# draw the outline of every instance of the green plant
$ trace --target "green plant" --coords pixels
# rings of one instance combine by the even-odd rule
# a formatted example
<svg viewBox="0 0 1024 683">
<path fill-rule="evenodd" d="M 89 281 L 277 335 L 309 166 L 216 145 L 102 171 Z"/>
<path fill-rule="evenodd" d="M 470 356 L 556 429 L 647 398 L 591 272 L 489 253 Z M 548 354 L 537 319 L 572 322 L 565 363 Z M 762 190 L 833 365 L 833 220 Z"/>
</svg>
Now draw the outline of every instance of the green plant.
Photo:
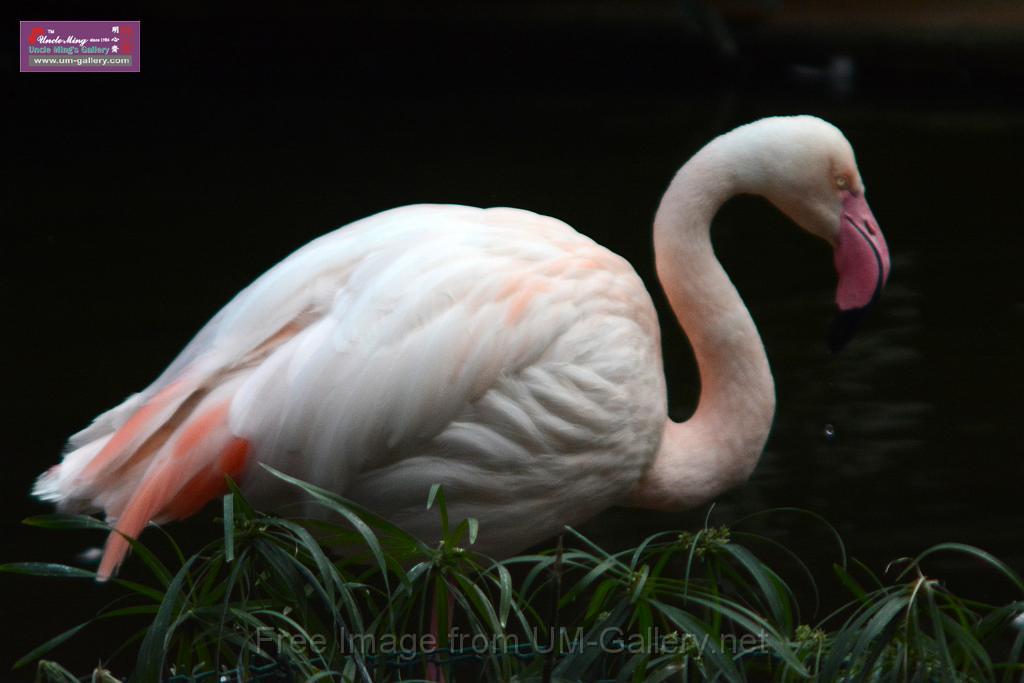
<svg viewBox="0 0 1024 683">
<path fill-rule="evenodd" d="M 427 545 L 369 511 L 327 491 L 271 470 L 330 512 L 331 521 L 282 519 L 255 511 L 234 486 L 224 498 L 219 537 L 188 558 L 170 538 L 171 559 L 163 559 L 138 541 L 131 542 L 135 555 L 148 572 L 148 581 L 111 580 L 121 594 L 94 618 L 65 631 L 20 659 L 16 669 L 37 662 L 37 680 L 76 681 L 64 667 L 41 659 L 90 626 L 116 619 L 136 621 L 137 632 L 105 661 L 121 661 L 134 651 L 133 681 L 199 681 L 206 673 L 240 674 L 246 681 L 281 675 L 308 681 L 374 681 L 434 677 L 498 680 L 741 681 L 1012 680 L 1023 672 L 1024 630 L 1014 631 L 1013 619 L 1024 610 L 1024 599 L 996 607 L 958 596 L 926 573 L 923 565 L 941 552 L 966 555 L 1004 578 L 1010 588 L 1024 597 L 1024 584 L 1011 568 L 976 547 L 945 543 L 895 565 L 888 584 L 859 563 L 848 561 L 838 533 L 835 575 L 854 600 L 817 623 L 807 623 L 784 573 L 802 573 L 817 596 L 814 575 L 802 561 L 773 540 L 744 531 L 745 523 L 652 535 L 634 549 L 610 554 L 572 528 L 564 534 L 571 545 L 497 562 L 471 551 L 479 530 L 475 519 L 450 520 L 443 489 L 432 487 L 424 513 L 438 515 L 440 539 Z M 68 579 L 94 579 L 93 571 L 57 564 L 19 563 L 0 566 L 0 571 Z M 26 520 L 27 524 L 50 529 L 110 530 L 91 517 L 49 515 Z M 774 569 L 754 551 L 758 548 L 789 559 Z M 92 680 L 115 681 L 111 673 L 99 669 Z"/>
</svg>

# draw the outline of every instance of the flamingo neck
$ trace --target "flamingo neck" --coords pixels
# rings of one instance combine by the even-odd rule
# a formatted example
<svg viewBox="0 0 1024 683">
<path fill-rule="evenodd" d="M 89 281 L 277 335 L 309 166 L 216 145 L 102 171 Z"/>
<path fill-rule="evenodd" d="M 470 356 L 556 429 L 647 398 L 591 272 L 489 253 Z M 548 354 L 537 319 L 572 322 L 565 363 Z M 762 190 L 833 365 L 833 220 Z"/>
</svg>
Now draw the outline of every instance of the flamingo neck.
<svg viewBox="0 0 1024 683">
<path fill-rule="evenodd" d="M 774 385 L 764 347 L 749 312 L 713 252 L 709 232 L 712 219 L 724 202 L 750 185 L 750 173 L 734 145 L 712 143 L 696 154 L 676 175 L 662 199 L 654 222 L 654 242 L 658 275 L 677 318 L 692 346 L 700 373 L 701 392 L 696 412 L 682 424 L 667 420 L 662 441 L 653 464 L 631 494 L 631 503 L 641 507 L 675 510 L 698 506 L 748 478 L 761 454 L 771 426 L 775 402 Z"/>
</svg>

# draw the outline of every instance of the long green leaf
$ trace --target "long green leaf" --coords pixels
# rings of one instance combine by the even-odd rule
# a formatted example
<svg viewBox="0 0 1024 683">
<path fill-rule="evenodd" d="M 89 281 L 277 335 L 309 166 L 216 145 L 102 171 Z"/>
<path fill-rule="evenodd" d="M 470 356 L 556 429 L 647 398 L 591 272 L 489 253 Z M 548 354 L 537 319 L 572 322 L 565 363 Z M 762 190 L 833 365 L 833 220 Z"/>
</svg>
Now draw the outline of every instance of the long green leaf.
<svg viewBox="0 0 1024 683">
<path fill-rule="evenodd" d="M 329 508 L 339 513 L 360 535 L 370 550 L 376 562 L 386 586 L 388 585 L 388 578 L 387 563 L 378 538 L 360 515 L 352 511 L 350 503 L 341 497 L 328 491 L 285 474 L 266 465 L 261 465 L 275 476 L 295 485 L 309 492 L 318 502 L 326 503 Z"/>
<path fill-rule="evenodd" d="M 1002 574 L 1014 584 L 1018 590 L 1024 593 L 1024 580 L 1011 568 L 1005 563 L 986 551 L 970 545 L 959 543 L 942 543 L 931 547 L 919 554 L 903 572 L 901 577 L 915 567 L 919 566 L 926 557 L 941 552 L 958 552 L 980 560 L 994 568 Z"/>
<path fill-rule="evenodd" d="M 685 633 L 697 639 L 699 654 L 713 663 L 721 674 L 729 681 L 740 681 L 745 680 L 745 676 L 737 669 L 734 661 L 725 655 L 712 632 L 693 616 L 674 606 L 657 601 L 651 600 L 650 604 Z"/>
<path fill-rule="evenodd" d="M 160 681 L 167 650 L 168 638 L 170 634 L 169 627 L 173 620 L 179 605 L 184 599 L 182 589 L 189 576 L 192 565 L 198 560 L 198 556 L 193 556 L 187 560 L 171 581 L 159 610 L 139 650 L 135 671 L 135 679 L 142 681 Z"/>
<path fill-rule="evenodd" d="M 792 616 L 785 593 L 781 593 L 776 590 L 777 581 L 781 581 L 771 570 L 758 560 L 744 547 L 730 543 L 722 546 L 721 550 L 738 561 L 756 582 L 761 594 L 766 600 L 773 619 L 783 630 L 788 631 L 792 628 Z"/>
<path fill-rule="evenodd" d="M 73 515 L 57 513 L 29 517 L 23 520 L 23 524 L 35 527 L 59 530 L 72 530 L 87 529 L 108 532 L 112 529 L 110 525 L 94 517 L 86 515 Z"/>
<path fill-rule="evenodd" d="M 0 572 L 4 573 L 63 578 L 96 578 L 95 572 L 57 563 L 33 562 L 19 562 L 0 565 Z"/>
<path fill-rule="evenodd" d="M 52 638 L 34 649 L 22 657 L 13 665 L 12 669 L 17 669 L 38 659 L 75 635 L 93 622 L 90 620 L 71 628 Z"/>
</svg>

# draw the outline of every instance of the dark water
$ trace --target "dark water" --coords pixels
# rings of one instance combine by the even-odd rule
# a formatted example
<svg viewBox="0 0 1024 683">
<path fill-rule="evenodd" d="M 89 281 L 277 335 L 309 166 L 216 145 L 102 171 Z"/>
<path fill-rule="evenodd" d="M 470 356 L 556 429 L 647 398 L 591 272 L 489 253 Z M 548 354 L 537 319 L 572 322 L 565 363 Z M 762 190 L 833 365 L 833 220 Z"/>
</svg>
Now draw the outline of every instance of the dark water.
<svg viewBox="0 0 1024 683">
<path fill-rule="evenodd" d="M 649 224 L 661 192 L 676 168 L 712 135 L 765 114 L 819 114 L 841 126 L 855 147 L 870 199 L 893 254 L 893 273 L 880 307 L 848 350 L 834 358 L 824 350 L 834 278 L 828 247 L 803 234 L 762 201 L 741 197 L 723 209 L 714 231 L 716 248 L 762 331 L 777 383 L 778 413 L 766 453 L 750 484 L 720 500 L 711 517 L 719 523 L 775 506 L 805 507 L 831 520 L 852 553 L 875 568 L 943 540 L 982 546 L 1024 571 L 1021 414 L 1021 210 L 1024 125 L 1019 106 L 996 85 L 917 91 L 897 80 L 841 97 L 786 81 L 785 70 L 749 65 L 755 78 L 734 78 L 718 85 L 693 77 L 599 72 L 616 58 L 577 68 L 588 78 L 565 88 L 575 71 L 548 72 L 537 56 L 517 75 L 514 57 L 489 55 L 504 71 L 465 66 L 450 54 L 440 65 L 418 64 L 408 50 L 374 65 L 372 52 L 349 77 L 300 74 L 295 60 L 255 77 L 241 63 L 208 72 L 192 61 L 153 57 L 151 70 L 133 81 L 12 78 L 20 122 L 10 141 L 21 180 L 6 248 L 8 436 L 3 508 L 4 560 L 70 561 L 90 540 L 21 528 L 19 518 L 48 511 L 26 496 L 35 475 L 55 462 L 66 436 L 152 379 L 207 318 L 256 275 L 314 236 L 377 210 L 422 201 L 518 206 L 558 216 L 628 258 L 655 292 Z M 99 587 L 4 578 L 0 665 L 86 617 L 111 597 Z M 656 530 L 700 524 L 707 510 L 681 516 L 613 509 L 584 530 L 608 545 L 626 545 Z M 672 325 L 660 293 L 672 413 L 684 417 L 696 399 L 697 375 L 684 336 Z M 819 527 L 782 514 L 759 525 L 825 571 L 838 554 Z M 961 562 L 938 565 L 965 590 L 1002 600 L 1012 596 Z M 64 659 L 87 667 L 110 645 L 98 637 L 66 650 Z M 659 48 L 637 58 L 663 65 L 672 59 Z M 469 69 L 450 82 L 440 68 Z"/>
</svg>

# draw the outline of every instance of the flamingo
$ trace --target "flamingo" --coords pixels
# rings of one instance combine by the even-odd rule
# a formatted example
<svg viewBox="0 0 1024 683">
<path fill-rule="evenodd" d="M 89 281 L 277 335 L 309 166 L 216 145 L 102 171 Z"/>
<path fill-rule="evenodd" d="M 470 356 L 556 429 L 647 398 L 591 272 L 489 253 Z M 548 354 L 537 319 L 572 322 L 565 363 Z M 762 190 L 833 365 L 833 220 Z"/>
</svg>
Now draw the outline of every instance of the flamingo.
<svg viewBox="0 0 1024 683">
<path fill-rule="evenodd" d="M 243 290 L 206 325 L 157 380 L 71 437 L 62 461 L 39 477 L 33 493 L 69 512 L 103 512 L 113 525 L 96 576 L 109 579 L 147 523 L 185 518 L 225 492 L 225 474 L 237 480 L 253 502 L 269 510 L 295 501 L 296 491 L 258 466 L 261 462 L 361 503 L 424 539 L 437 538 L 436 520 L 423 509 L 429 487 L 443 484 L 453 517 L 479 520 L 479 551 L 501 557 L 514 553 L 617 504 L 675 511 L 700 505 L 749 478 L 765 445 L 775 407 L 773 380 L 762 342 L 747 309 L 713 252 L 708 230 L 719 206 L 736 194 L 762 195 L 808 232 L 834 246 L 838 316 L 829 342 L 835 350 L 847 342 L 864 311 L 877 300 L 891 268 L 888 248 L 868 205 L 851 145 L 836 127 L 813 116 L 764 118 L 717 137 L 697 152 L 674 176 L 655 215 L 653 233 L 657 272 L 678 322 L 691 341 L 702 389 L 695 413 L 681 424 L 668 419 L 659 324 L 651 298 L 631 264 L 557 219 L 513 208 L 419 205 L 386 210 L 325 235 L 298 249 Z"/>
</svg>

